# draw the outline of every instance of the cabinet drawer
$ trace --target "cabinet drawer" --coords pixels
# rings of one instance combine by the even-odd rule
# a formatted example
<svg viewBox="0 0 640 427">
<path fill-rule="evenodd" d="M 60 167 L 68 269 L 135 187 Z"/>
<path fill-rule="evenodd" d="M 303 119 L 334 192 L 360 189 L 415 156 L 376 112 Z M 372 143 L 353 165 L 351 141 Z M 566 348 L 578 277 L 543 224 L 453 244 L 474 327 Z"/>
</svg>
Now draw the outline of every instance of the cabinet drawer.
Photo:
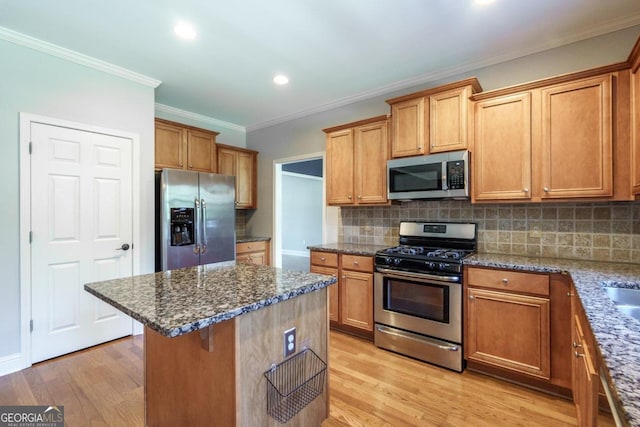
<svg viewBox="0 0 640 427">
<path fill-rule="evenodd" d="M 311 264 L 313 265 L 333 267 L 338 267 L 338 254 L 334 253 L 311 251 Z"/>
<path fill-rule="evenodd" d="M 473 286 L 496 289 L 503 291 L 520 292 L 544 296 L 549 296 L 549 275 L 518 272 L 507 270 L 494 270 L 478 268 L 469 268 L 467 271 L 467 282 L 469 286 Z"/>
<path fill-rule="evenodd" d="M 368 272 L 373 272 L 373 257 L 366 256 L 350 255 L 342 254 L 342 268 L 350 270 Z"/>
<path fill-rule="evenodd" d="M 267 246 L 268 241 L 256 241 L 252 242 L 236 243 L 236 253 L 242 253 L 260 251 L 265 251 Z"/>
</svg>

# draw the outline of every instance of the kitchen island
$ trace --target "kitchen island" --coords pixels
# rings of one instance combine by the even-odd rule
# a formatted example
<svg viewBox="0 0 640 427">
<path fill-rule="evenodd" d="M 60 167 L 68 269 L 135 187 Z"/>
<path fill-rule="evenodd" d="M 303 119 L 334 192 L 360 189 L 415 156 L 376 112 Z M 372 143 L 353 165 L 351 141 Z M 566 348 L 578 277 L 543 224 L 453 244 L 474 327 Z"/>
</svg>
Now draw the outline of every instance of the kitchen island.
<svg viewBox="0 0 640 427">
<path fill-rule="evenodd" d="M 311 349 L 325 364 L 328 360 L 328 327 L 326 286 L 336 282 L 333 276 L 287 271 L 266 266 L 228 263 L 200 266 L 87 284 L 84 289 L 144 324 L 145 417 L 147 426 L 203 425 L 210 426 L 281 425 L 267 413 L 267 390 L 269 386 L 264 373 L 284 360 L 284 331 L 296 327 L 297 351 L 305 347 Z M 288 421 L 288 425 L 319 425 L 328 415 L 326 374 L 321 394 Z"/>
</svg>

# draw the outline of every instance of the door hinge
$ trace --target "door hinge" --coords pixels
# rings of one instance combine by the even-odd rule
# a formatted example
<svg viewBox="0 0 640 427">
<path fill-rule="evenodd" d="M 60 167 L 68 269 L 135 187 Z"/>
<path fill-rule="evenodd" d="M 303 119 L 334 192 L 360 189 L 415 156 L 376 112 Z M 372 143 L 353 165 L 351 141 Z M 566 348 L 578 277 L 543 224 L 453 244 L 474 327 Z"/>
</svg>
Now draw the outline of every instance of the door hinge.
<svg viewBox="0 0 640 427">
<path fill-rule="evenodd" d="M 32 142 L 29 142 L 29 148 L 28 146 L 29 154 L 32 154 Z"/>
<path fill-rule="evenodd" d="M 29 231 L 29 242 L 31 245 L 33 238 L 33 232 L 31 231 Z"/>
<path fill-rule="evenodd" d="M 33 332 L 33 319 L 31 319 L 30 322 L 30 332 Z"/>
</svg>

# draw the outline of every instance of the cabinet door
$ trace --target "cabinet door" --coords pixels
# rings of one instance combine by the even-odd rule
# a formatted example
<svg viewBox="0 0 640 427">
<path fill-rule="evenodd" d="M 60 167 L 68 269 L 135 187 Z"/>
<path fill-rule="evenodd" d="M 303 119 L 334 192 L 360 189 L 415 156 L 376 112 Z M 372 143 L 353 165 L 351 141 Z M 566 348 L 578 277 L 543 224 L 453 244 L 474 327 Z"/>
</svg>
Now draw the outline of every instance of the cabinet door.
<svg viewBox="0 0 640 427">
<path fill-rule="evenodd" d="M 531 198 L 532 127 L 531 120 L 531 94 L 527 92 L 478 102 L 474 104 L 475 109 L 473 177 L 474 200 L 514 200 Z"/>
<path fill-rule="evenodd" d="M 381 122 L 355 128 L 355 187 L 356 203 L 361 204 L 387 203 L 387 195 L 386 164 L 388 158 L 388 130 L 387 121 Z"/>
<path fill-rule="evenodd" d="M 354 141 L 352 128 L 344 130 L 328 133 L 326 138 L 327 172 L 326 183 L 327 181 L 327 203 L 337 205 L 354 204 Z"/>
<path fill-rule="evenodd" d="M 550 304 L 549 299 L 473 288 L 467 288 L 467 359 L 476 361 L 504 368 L 538 378 L 550 379 L 550 337 L 549 314 Z"/>
<path fill-rule="evenodd" d="M 425 129 L 425 98 L 422 97 L 414 99 L 406 100 L 392 105 L 392 120 L 391 157 L 395 158 L 425 154 L 427 145 Z"/>
<path fill-rule="evenodd" d="M 155 165 L 156 169 L 168 168 L 181 169 L 186 168 L 186 161 L 187 153 L 186 148 L 185 133 L 184 129 L 179 127 L 170 125 L 165 123 L 155 122 Z"/>
<path fill-rule="evenodd" d="M 541 198 L 564 198 L 612 196 L 612 76 L 607 75 L 554 86 L 542 90 L 542 189 Z"/>
<path fill-rule="evenodd" d="M 469 97 L 471 93 L 470 87 L 463 87 L 432 95 L 429 98 L 430 105 L 429 134 L 429 152 L 432 153 L 459 150 L 468 148 L 468 117 Z"/>
<path fill-rule="evenodd" d="M 236 176 L 236 152 L 225 148 L 218 148 L 217 152 L 218 172 L 220 174 Z"/>
<path fill-rule="evenodd" d="M 249 209 L 253 209 L 257 208 L 256 184 L 256 172 L 257 164 L 256 153 L 242 150 L 235 150 L 231 148 L 219 146 L 217 152 L 218 173 L 228 175 L 235 176 L 236 203 L 236 208 Z"/>
<path fill-rule="evenodd" d="M 342 324 L 350 326 L 371 332 L 373 331 L 373 274 L 344 270 L 342 270 L 341 284 L 340 289 L 340 297 L 341 303 L 340 308 Z"/>
<path fill-rule="evenodd" d="M 573 369 L 574 377 L 574 402 L 577 412 L 578 426 L 591 427 L 597 425 L 598 405 L 599 377 L 594 365 L 590 347 L 585 339 L 579 315 L 574 315 L 574 329 L 573 333 L 574 341 L 574 365 Z"/>
<path fill-rule="evenodd" d="M 243 152 L 238 152 L 237 155 L 236 182 L 236 207 L 242 208 L 253 209 L 257 208 L 256 191 L 255 187 L 256 183 L 255 169 L 256 171 L 256 157 L 253 153 Z"/>
<path fill-rule="evenodd" d="M 192 130 L 187 130 L 187 147 L 188 169 L 196 171 L 215 173 L 217 169 L 216 154 L 215 136 L 211 134 Z"/>
<path fill-rule="evenodd" d="M 329 301 L 328 302 L 329 320 L 333 322 L 339 323 L 340 319 L 339 314 L 339 282 L 329 286 L 328 289 L 329 293 L 328 294 Z M 310 272 L 315 273 L 329 275 L 336 277 L 338 277 L 338 272 L 337 268 L 333 268 L 321 266 L 311 265 Z"/>
<path fill-rule="evenodd" d="M 632 88 L 632 184 L 632 193 L 635 195 L 640 195 L 640 58 L 635 65 L 634 73 L 631 75 L 632 80 L 631 84 Z"/>
</svg>

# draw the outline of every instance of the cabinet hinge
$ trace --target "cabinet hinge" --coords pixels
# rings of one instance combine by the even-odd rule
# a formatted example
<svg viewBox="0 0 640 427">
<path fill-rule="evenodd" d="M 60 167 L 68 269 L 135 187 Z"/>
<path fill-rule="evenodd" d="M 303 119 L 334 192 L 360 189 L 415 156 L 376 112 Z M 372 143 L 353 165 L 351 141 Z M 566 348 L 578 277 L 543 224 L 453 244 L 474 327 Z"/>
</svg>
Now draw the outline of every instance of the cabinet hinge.
<svg viewBox="0 0 640 427">
<path fill-rule="evenodd" d="M 32 142 L 29 142 L 29 148 L 28 146 L 29 154 L 32 154 Z"/>
<path fill-rule="evenodd" d="M 33 232 L 31 231 L 29 231 L 29 242 L 31 245 L 33 238 Z"/>
<path fill-rule="evenodd" d="M 30 332 L 33 332 L 33 319 L 31 319 L 30 322 Z"/>
</svg>

